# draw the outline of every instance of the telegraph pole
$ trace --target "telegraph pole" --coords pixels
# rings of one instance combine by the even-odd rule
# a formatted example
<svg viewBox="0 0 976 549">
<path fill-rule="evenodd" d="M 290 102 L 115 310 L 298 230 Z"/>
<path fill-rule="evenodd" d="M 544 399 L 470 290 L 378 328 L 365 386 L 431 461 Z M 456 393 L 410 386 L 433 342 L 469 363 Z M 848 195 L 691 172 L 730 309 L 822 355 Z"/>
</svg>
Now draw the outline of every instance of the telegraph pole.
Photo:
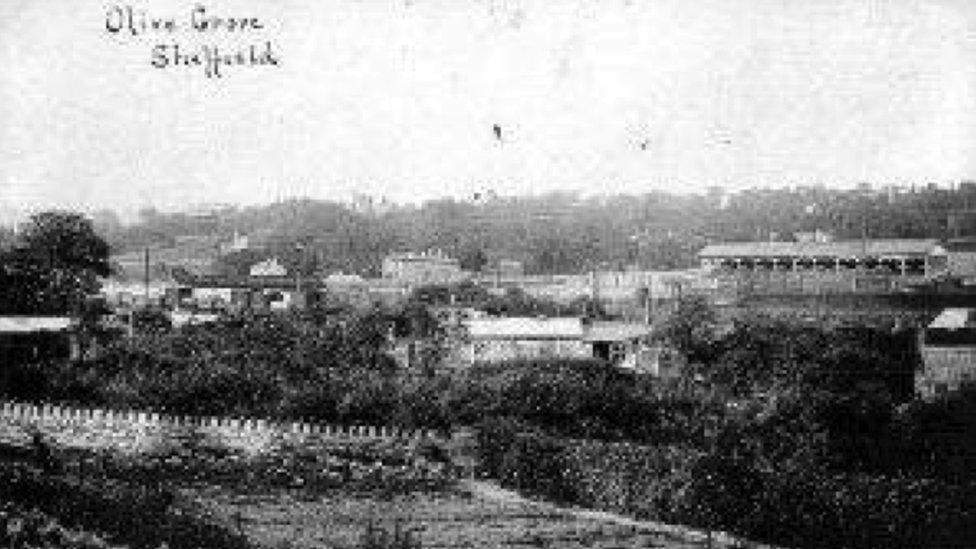
<svg viewBox="0 0 976 549">
<path fill-rule="evenodd" d="M 150 280 L 149 265 L 150 261 L 149 250 L 148 246 L 144 248 L 144 284 L 145 300 L 148 307 L 149 301 L 149 292 Z"/>
</svg>

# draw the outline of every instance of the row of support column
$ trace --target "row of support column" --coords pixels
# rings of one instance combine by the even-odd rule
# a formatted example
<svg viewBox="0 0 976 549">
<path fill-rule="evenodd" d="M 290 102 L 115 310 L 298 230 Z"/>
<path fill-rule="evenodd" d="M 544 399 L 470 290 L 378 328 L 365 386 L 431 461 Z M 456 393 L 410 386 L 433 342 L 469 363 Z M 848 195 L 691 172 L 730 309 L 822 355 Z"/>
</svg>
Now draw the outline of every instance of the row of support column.
<svg viewBox="0 0 976 549">
<path fill-rule="evenodd" d="M 818 258 L 789 258 L 789 271 L 809 270 L 817 266 Z M 863 264 L 862 260 L 855 258 L 843 258 L 835 257 L 833 258 L 819 258 L 820 260 L 827 259 L 832 263 L 827 265 L 819 264 L 837 273 L 846 268 L 843 263 L 851 260 L 855 261 L 855 270 L 858 262 Z M 741 258 L 736 258 L 732 260 L 733 269 L 740 269 L 752 263 L 750 269 L 755 269 L 760 260 L 744 260 Z M 899 257 L 897 258 L 884 258 L 887 259 L 895 259 L 898 263 L 898 271 L 904 277 L 908 272 L 908 257 Z M 929 269 L 929 262 L 927 256 L 923 256 L 923 273 L 928 275 Z M 782 258 L 773 260 L 773 268 L 768 270 L 775 270 L 775 266 L 785 264 Z M 800 264 L 806 261 L 812 262 L 810 267 L 801 267 Z M 877 265 L 882 265 L 882 259 L 876 259 Z M 727 260 L 722 262 L 724 265 Z"/>
</svg>

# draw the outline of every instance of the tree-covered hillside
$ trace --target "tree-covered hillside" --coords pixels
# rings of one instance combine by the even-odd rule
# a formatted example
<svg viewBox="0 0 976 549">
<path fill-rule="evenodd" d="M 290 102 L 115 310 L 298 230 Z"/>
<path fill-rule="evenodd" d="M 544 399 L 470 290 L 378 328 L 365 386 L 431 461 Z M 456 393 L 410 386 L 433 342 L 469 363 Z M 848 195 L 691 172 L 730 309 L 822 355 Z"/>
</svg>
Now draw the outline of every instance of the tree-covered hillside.
<svg viewBox="0 0 976 549">
<path fill-rule="evenodd" d="M 147 247 L 177 247 L 189 236 L 213 236 L 228 243 L 236 232 L 249 236 L 251 246 L 309 272 L 317 268 L 376 275 L 383 255 L 395 250 L 441 249 L 472 269 L 501 258 L 521 260 L 529 273 L 563 273 L 638 264 L 646 268 L 677 268 L 694 265 L 696 252 L 707 242 L 745 240 L 790 239 L 794 233 L 821 230 L 840 238 L 946 238 L 976 234 L 976 217 L 964 211 L 976 203 L 976 185 L 964 184 L 952 189 L 927 187 L 875 190 L 836 190 L 823 187 L 748 190 L 726 195 L 716 188 L 700 196 L 659 192 L 607 197 L 583 197 L 574 193 L 554 193 L 532 197 L 501 198 L 479 203 L 447 199 L 428 202 L 420 206 L 400 206 L 379 214 L 356 212 L 339 203 L 304 199 L 246 208 L 229 207 L 205 215 L 144 210 L 138 223 L 123 226 L 110 215 L 97 216 L 96 224 L 118 254 Z"/>
</svg>

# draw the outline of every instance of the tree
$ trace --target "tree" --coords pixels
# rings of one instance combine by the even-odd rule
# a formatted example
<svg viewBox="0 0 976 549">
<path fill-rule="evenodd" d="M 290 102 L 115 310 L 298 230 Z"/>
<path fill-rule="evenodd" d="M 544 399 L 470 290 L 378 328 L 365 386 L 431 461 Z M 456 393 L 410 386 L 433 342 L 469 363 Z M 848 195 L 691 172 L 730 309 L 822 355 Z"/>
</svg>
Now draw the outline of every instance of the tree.
<svg viewBox="0 0 976 549">
<path fill-rule="evenodd" d="M 664 333 L 671 344 L 687 358 L 689 362 L 701 362 L 706 360 L 711 354 L 716 335 L 717 314 L 705 297 L 693 295 L 681 298 L 678 302 L 676 310 L 669 316 L 664 327 Z"/>
<path fill-rule="evenodd" d="M 582 316 L 593 319 L 601 320 L 611 318 L 607 312 L 605 307 L 602 302 L 589 296 L 581 296 L 571 301 L 567 306 L 568 314 Z"/>
<path fill-rule="evenodd" d="M 96 233 L 90 220 L 78 213 L 63 211 L 47 211 L 32 216 L 26 228 L 17 238 L 11 250 L 0 252 L 0 303 L 6 313 L 21 314 L 82 314 L 88 297 L 99 292 L 100 284 L 98 278 L 111 274 L 108 244 Z"/>
<path fill-rule="evenodd" d="M 460 253 L 459 262 L 461 268 L 468 271 L 477 272 L 481 272 L 484 266 L 487 264 L 488 260 L 483 250 L 479 247 L 473 246 L 464 250 Z"/>
</svg>

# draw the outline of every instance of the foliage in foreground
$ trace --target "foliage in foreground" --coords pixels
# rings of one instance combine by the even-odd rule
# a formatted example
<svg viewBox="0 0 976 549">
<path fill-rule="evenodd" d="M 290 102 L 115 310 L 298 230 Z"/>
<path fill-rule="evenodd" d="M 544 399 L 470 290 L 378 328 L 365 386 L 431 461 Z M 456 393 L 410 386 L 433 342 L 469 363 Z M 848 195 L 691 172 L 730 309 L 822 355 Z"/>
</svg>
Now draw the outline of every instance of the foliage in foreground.
<svg viewBox="0 0 976 549">
<path fill-rule="evenodd" d="M 899 547 L 954 546 L 971 535 L 973 466 L 976 397 L 965 391 L 943 403 L 911 403 L 912 380 L 917 360 L 912 333 L 865 329 L 826 329 L 757 317 L 741 319 L 724 335 L 697 329 L 695 323 L 674 324 L 673 338 L 684 338 L 691 363 L 684 378 L 668 382 L 613 371 L 596 362 L 516 362 L 475 369 L 463 375 L 398 376 L 382 352 L 385 331 L 375 317 L 365 316 L 334 323 L 292 323 L 282 318 L 155 334 L 114 349 L 92 368 L 37 371 L 49 394 L 68 394 L 115 405 L 156 408 L 178 413 L 262 415 L 450 429 L 460 425 L 480 426 L 483 471 L 511 486 L 559 500 L 729 531 L 753 538 L 800 547 Z M 671 474 L 659 466 L 661 450 L 634 451 L 610 460 L 597 450 L 579 451 L 574 438 L 674 447 L 695 456 Z M 707 311 L 692 307 L 695 318 L 710 318 Z M 939 534 L 925 537 L 926 525 Z"/>
<path fill-rule="evenodd" d="M 251 547 L 247 539 L 183 510 L 171 490 L 150 484 L 106 478 L 81 480 L 72 476 L 39 471 L 23 464 L 6 461 L 0 464 L 0 485 L 4 486 L 4 498 L 22 508 L 32 508 L 59 519 L 67 528 L 103 533 L 104 539 L 110 543 L 141 549 L 156 549 L 163 543 L 174 549 L 185 548 L 230 549 Z"/>
<path fill-rule="evenodd" d="M 15 549 L 37 549 L 49 547 L 55 547 L 63 549 L 109 549 L 120 546 L 110 544 L 96 534 L 66 527 L 54 517 L 35 508 L 31 509 L 0 499 L 0 546 Z"/>
</svg>

